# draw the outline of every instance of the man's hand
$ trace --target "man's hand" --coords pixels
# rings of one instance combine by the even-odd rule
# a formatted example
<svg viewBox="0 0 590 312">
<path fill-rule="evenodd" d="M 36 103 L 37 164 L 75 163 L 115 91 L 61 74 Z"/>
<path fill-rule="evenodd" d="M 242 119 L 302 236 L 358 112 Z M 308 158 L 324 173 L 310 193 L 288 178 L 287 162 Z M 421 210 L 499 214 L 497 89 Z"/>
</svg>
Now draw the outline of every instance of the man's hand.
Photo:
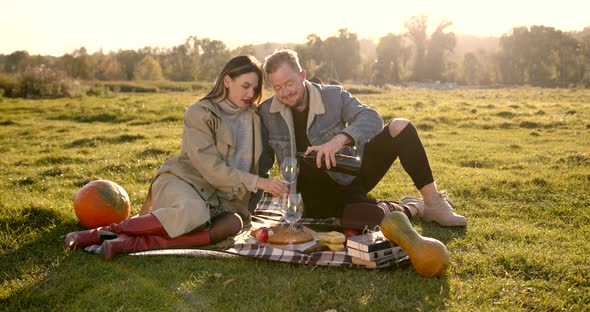
<svg viewBox="0 0 590 312">
<path fill-rule="evenodd" d="M 256 184 L 256 188 L 261 189 L 271 194 L 276 197 L 282 198 L 284 194 L 288 192 L 288 188 L 286 183 L 282 181 L 276 179 L 270 178 L 269 179 L 258 177 Z"/>
<path fill-rule="evenodd" d="M 346 134 L 340 133 L 333 138 L 329 141 L 321 145 L 317 146 L 312 146 L 308 147 L 305 153 L 307 155 L 315 150 L 317 152 L 316 161 L 317 167 L 320 168 L 322 167 L 321 160 L 322 162 L 322 157 L 325 157 L 325 163 L 328 170 L 336 165 L 335 154 L 343 148 L 347 144 L 352 141 Z"/>
</svg>

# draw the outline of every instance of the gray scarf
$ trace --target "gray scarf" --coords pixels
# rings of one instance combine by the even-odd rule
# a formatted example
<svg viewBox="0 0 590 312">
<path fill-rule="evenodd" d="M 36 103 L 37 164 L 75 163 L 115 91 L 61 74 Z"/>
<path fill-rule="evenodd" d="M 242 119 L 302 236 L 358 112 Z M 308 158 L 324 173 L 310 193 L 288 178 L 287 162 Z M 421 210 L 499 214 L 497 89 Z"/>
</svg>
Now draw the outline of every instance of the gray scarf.
<svg viewBox="0 0 590 312">
<path fill-rule="evenodd" d="M 248 107 L 238 107 L 226 99 L 218 103 L 218 104 L 221 109 L 222 118 L 228 123 L 232 130 L 235 150 L 233 154 L 231 154 L 227 160 L 228 166 L 248 172 L 250 171 L 252 165 L 254 148 L 253 143 L 254 132 L 253 129 L 253 112 L 248 109 Z"/>
</svg>

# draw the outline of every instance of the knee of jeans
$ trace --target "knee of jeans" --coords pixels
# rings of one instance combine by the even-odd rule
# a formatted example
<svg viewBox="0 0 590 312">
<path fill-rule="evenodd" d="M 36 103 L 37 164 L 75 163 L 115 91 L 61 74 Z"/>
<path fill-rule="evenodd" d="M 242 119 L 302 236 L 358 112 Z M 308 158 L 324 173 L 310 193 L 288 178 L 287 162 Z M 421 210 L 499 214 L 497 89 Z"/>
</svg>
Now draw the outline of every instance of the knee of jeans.
<svg viewBox="0 0 590 312">
<path fill-rule="evenodd" d="M 390 133 L 392 137 L 395 137 L 400 134 L 403 129 L 411 122 L 407 119 L 401 118 L 396 118 L 391 121 L 388 126 Z"/>
</svg>

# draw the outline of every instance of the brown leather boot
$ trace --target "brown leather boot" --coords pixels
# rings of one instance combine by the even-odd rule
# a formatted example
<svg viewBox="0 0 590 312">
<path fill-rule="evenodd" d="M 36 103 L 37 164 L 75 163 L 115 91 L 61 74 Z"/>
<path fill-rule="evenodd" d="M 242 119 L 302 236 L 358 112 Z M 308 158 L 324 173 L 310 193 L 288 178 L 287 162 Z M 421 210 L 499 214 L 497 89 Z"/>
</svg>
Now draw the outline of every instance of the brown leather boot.
<svg viewBox="0 0 590 312">
<path fill-rule="evenodd" d="M 209 245 L 211 242 L 209 231 L 203 230 L 205 231 L 197 231 L 174 238 L 169 238 L 168 236 L 152 235 L 142 235 L 140 236 L 121 234 L 116 238 L 112 240 L 107 240 L 103 242 L 99 251 L 100 256 L 109 261 L 114 255 L 122 253 L 127 253 L 155 249 L 178 248 L 185 248 L 199 246 Z"/>
</svg>

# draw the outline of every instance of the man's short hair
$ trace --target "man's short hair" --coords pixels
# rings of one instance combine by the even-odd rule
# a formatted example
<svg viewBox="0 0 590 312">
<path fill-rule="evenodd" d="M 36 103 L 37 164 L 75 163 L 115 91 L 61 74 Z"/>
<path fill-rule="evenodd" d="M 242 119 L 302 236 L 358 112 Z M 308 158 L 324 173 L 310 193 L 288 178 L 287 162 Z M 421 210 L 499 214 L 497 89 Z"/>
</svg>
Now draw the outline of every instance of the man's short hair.
<svg viewBox="0 0 590 312">
<path fill-rule="evenodd" d="M 281 50 L 276 50 L 270 55 L 265 58 L 264 70 L 267 75 L 275 72 L 283 64 L 288 64 L 292 69 L 298 73 L 302 71 L 301 65 L 300 65 L 297 53 L 295 51 L 288 49 L 279 49 Z"/>
</svg>

